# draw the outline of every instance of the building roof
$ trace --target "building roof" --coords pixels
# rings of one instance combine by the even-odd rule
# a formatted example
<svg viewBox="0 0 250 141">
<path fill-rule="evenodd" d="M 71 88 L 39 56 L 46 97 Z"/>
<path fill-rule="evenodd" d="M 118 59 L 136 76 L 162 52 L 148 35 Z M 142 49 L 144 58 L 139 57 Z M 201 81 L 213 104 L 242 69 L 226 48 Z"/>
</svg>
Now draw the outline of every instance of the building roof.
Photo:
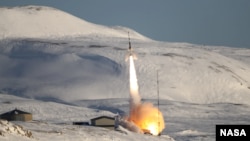
<svg viewBox="0 0 250 141">
<path fill-rule="evenodd" d="M 116 118 L 112 117 L 105 116 L 102 116 L 98 117 L 91 119 L 91 121 L 100 119 L 104 118 L 114 120 Z"/>
<path fill-rule="evenodd" d="M 8 116 L 13 115 L 26 114 L 32 114 L 27 112 L 26 112 L 16 109 L 13 110 L 2 114 L 0 115 L 3 116 Z"/>
</svg>

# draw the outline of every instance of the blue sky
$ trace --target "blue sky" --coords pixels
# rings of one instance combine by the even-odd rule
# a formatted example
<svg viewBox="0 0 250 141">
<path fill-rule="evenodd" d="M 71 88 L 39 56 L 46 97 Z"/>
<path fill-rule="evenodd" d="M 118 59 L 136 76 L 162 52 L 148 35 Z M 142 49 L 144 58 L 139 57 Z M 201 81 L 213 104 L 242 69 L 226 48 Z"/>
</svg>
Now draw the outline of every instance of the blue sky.
<svg viewBox="0 0 250 141">
<path fill-rule="evenodd" d="M 250 0 L 71 0 L 73 1 L 67 0 L 0 0 L 0 6 L 38 5 L 51 6 L 67 12 L 90 22 L 110 26 L 119 25 L 131 28 L 144 35 L 153 39 L 161 41 L 178 42 L 186 42 L 207 45 L 219 45 L 237 47 L 245 47 L 250 48 Z"/>
</svg>

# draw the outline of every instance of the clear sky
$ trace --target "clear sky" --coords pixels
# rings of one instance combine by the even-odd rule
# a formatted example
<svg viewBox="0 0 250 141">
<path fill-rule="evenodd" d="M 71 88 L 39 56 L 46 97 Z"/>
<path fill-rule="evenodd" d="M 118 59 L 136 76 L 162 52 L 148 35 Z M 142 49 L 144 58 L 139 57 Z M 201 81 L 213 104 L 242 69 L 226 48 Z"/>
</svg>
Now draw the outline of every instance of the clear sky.
<svg viewBox="0 0 250 141">
<path fill-rule="evenodd" d="M 87 21 L 108 26 L 119 25 L 131 28 L 142 34 L 155 40 L 174 42 L 186 42 L 207 45 L 219 45 L 237 47 L 245 47 L 250 48 L 250 0 L 0 0 L 0 6 L 40 5 L 49 6 L 68 12 Z"/>
</svg>

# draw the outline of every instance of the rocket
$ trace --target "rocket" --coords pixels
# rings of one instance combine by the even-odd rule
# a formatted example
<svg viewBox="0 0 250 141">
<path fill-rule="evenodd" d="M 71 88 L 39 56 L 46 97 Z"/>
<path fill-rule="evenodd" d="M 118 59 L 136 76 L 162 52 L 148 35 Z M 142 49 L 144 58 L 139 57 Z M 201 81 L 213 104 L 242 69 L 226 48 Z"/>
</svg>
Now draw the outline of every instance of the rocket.
<svg viewBox="0 0 250 141">
<path fill-rule="evenodd" d="M 133 60 L 134 58 L 136 61 L 137 58 L 134 52 L 133 52 L 130 40 L 130 36 L 128 31 L 128 37 L 129 43 L 128 52 L 126 56 L 126 60 L 125 58 L 126 62 L 130 56 L 133 56 Z"/>
<path fill-rule="evenodd" d="M 128 33 L 129 45 L 129 50 L 128 48 L 129 54 L 130 55 L 132 55 L 131 43 L 130 40 L 129 31 Z"/>
</svg>

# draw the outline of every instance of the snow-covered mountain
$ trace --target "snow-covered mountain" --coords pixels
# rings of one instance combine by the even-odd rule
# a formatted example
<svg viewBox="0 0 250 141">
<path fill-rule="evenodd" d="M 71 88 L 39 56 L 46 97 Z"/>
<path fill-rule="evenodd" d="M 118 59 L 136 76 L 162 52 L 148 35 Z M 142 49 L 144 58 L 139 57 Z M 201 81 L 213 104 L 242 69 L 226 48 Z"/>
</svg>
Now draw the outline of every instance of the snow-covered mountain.
<svg viewBox="0 0 250 141">
<path fill-rule="evenodd" d="M 80 36 L 84 35 L 101 36 L 110 36 L 123 37 L 127 37 L 127 32 L 129 31 L 133 34 L 134 38 L 147 39 L 147 38 L 132 30 L 127 28 L 118 26 L 116 27 L 108 27 L 91 23 L 78 18 L 74 16 L 60 10 L 49 7 L 41 6 L 26 6 L 22 7 L 0 7 L 0 15 L 1 19 L 0 24 L 0 38 L 6 38 L 13 37 L 20 38 L 18 37 L 29 38 L 51 38 L 55 37 L 55 38 L 67 36 Z"/>
<path fill-rule="evenodd" d="M 128 47 L 127 33 L 129 30 L 133 50 L 137 55 L 138 60 L 134 61 L 138 77 L 138 81 L 140 88 L 140 94 L 143 99 L 155 103 L 157 96 L 157 70 L 159 74 L 159 89 L 161 108 L 166 121 L 166 128 L 162 133 L 169 134 L 178 140 L 199 139 L 210 140 L 214 138 L 214 124 L 221 123 L 238 123 L 236 119 L 240 118 L 240 123 L 249 123 L 249 118 L 250 88 L 250 74 L 249 49 L 221 47 L 205 46 L 183 43 L 173 43 L 153 41 L 131 29 L 123 27 L 108 27 L 87 22 L 62 11 L 49 7 L 35 6 L 0 8 L 0 108 L 0 112 L 5 112 L 17 106 L 35 114 L 35 120 L 53 122 L 71 122 L 75 120 L 85 119 L 102 114 L 114 114 L 118 112 L 127 112 L 129 92 L 128 62 L 124 62 Z M 20 123 L 33 131 L 40 137 L 44 135 L 37 131 L 40 125 L 35 126 L 31 123 Z M 76 131 L 86 136 L 85 132 L 94 130 L 101 134 L 107 131 L 84 128 Z M 112 132 L 112 134 L 124 140 L 133 140 L 130 137 Z M 50 125 L 50 129 L 61 130 L 59 125 Z M 138 137 L 129 133 L 136 140 L 141 140 L 148 137 Z M 66 113 L 57 112 L 56 116 L 51 113 L 66 109 Z M 73 129 L 70 125 L 62 128 Z M 107 140 L 111 140 L 111 136 L 107 136 Z M 70 139 L 71 135 L 65 135 Z M 95 134 L 91 139 L 96 138 Z M 42 101 L 52 101 L 50 103 Z M 63 116 L 68 118 L 63 120 Z M 167 140 L 163 136 L 162 140 Z"/>
</svg>

